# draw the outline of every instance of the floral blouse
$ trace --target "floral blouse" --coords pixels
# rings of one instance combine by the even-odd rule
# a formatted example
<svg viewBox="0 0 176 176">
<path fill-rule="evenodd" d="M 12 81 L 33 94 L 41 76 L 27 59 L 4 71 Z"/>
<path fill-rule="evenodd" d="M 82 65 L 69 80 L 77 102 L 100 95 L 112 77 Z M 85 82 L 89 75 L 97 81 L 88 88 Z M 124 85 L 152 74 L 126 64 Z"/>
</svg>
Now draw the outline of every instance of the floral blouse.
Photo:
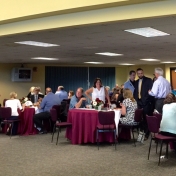
<svg viewBox="0 0 176 176">
<path fill-rule="evenodd" d="M 123 104 L 126 108 L 126 113 L 125 117 L 120 118 L 120 122 L 123 124 L 129 124 L 129 125 L 131 124 L 135 124 L 134 120 L 135 110 L 137 109 L 137 105 L 136 101 L 134 102 L 132 102 L 132 100 L 128 98 L 124 100 L 123 103 Z"/>
</svg>

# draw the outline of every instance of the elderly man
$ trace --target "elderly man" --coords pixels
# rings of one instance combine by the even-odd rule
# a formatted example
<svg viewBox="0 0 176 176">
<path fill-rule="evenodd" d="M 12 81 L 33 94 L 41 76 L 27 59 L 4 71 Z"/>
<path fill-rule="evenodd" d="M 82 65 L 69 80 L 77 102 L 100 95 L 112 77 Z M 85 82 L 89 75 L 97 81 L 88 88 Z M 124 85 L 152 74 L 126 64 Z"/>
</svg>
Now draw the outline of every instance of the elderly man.
<svg viewBox="0 0 176 176">
<path fill-rule="evenodd" d="M 40 88 L 39 87 L 35 87 L 33 92 L 34 92 L 33 96 L 32 94 L 30 98 L 32 103 L 33 103 L 33 104 L 38 102 L 39 99 L 43 99 L 44 97 L 44 95 L 39 93 L 40 92 Z"/>
<path fill-rule="evenodd" d="M 35 124 L 37 129 L 39 130 L 39 134 L 43 134 L 47 133 L 44 129 L 43 125 L 42 124 L 42 120 L 49 119 L 50 119 L 50 110 L 53 106 L 54 105 L 60 105 L 61 103 L 61 101 L 58 96 L 52 93 L 52 89 L 50 88 L 46 88 L 46 95 L 48 95 L 44 97 L 40 105 L 40 113 L 34 115 L 33 120 L 34 118 L 34 124 Z"/>
<path fill-rule="evenodd" d="M 82 89 L 81 87 L 77 89 L 76 94 L 77 95 L 74 95 L 71 99 L 69 109 L 79 108 L 83 108 L 86 107 L 87 103 L 88 104 L 85 97 L 83 95 L 83 91 L 84 93 L 83 87 Z"/>
<path fill-rule="evenodd" d="M 135 80 L 136 72 L 133 70 L 132 69 L 129 73 L 129 80 L 124 83 L 124 89 L 128 88 L 129 89 L 133 92 L 131 93 L 134 93 L 135 85 Z"/>
<path fill-rule="evenodd" d="M 162 113 L 163 103 L 163 102 L 167 95 L 171 92 L 171 88 L 170 84 L 163 76 L 163 70 L 160 68 L 155 68 L 155 73 L 156 81 L 155 81 L 151 90 L 149 90 L 149 95 L 154 96 L 155 98 L 155 109 L 160 113 Z"/>
<path fill-rule="evenodd" d="M 58 96 L 61 101 L 64 99 L 68 99 L 68 93 L 65 91 L 63 86 L 59 86 L 58 89 L 55 94 Z"/>
</svg>

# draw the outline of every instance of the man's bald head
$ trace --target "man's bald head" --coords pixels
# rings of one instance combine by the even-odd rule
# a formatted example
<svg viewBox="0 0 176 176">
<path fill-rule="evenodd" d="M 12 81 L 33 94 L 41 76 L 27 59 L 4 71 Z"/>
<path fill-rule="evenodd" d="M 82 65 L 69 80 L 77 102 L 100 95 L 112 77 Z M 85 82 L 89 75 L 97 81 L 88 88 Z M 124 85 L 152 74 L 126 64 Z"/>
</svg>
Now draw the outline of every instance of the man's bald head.
<svg viewBox="0 0 176 176">
<path fill-rule="evenodd" d="M 52 89 L 48 87 L 47 89 L 46 87 L 46 94 L 50 93 L 51 91 L 52 93 Z"/>
</svg>

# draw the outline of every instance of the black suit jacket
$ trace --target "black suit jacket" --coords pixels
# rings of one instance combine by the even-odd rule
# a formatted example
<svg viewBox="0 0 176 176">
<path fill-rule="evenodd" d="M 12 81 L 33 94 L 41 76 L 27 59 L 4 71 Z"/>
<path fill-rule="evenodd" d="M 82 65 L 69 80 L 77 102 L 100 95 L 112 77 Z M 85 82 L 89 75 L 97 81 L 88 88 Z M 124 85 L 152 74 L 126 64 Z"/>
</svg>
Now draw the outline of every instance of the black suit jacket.
<svg viewBox="0 0 176 176">
<path fill-rule="evenodd" d="M 152 79 L 144 76 L 142 81 L 141 94 L 141 100 L 143 104 L 144 105 L 145 105 L 149 103 L 153 102 L 153 97 L 148 94 L 148 91 L 152 89 L 153 83 Z M 138 100 L 138 90 L 139 78 L 135 83 L 134 97 L 137 102 Z"/>
<path fill-rule="evenodd" d="M 35 100 L 35 99 L 34 95 L 31 95 L 30 99 L 33 104 Z M 38 100 L 40 98 L 44 98 L 44 95 L 42 94 L 38 94 Z"/>
</svg>

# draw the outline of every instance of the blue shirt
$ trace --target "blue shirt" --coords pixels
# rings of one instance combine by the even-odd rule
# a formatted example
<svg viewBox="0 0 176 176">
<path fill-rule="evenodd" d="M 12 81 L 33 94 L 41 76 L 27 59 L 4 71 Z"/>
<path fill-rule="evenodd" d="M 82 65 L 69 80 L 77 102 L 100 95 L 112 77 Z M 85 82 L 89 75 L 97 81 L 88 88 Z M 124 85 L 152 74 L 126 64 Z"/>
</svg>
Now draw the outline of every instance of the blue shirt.
<svg viewBox="0 0 176 176">
<path fill-rule="evenodd" d="M 75 94 L 71 99 L 69 107 L 69 109 L 74 109 L 76 104 L 80 101 L 79 100 L 76 96 Z M 88 103 L 86 102 L 88 101 L 82 101 L 82 103 L 80 107 L 81 108 L 85 108 Z M 80 97 L 82 98 L 85 96 Z"/>
<path fill-rule="evenodd" d="M 165 104 L 163 107 L 163 113 L 161 122 L 160 127 L 160 131 L 167 132 L 171 133 L 176 134 L 176 103 L 172 103 L 170 104 Z"/>
<path fill-rule="evenodd" d="M 135 89 L 134 87 L 130 80 L 129 80 L 125 82 L 124 85 L 124 89 L 128 88 L 129 89 L 132 91 L 133 94 Z"/>
<path fill-rule="evenodd" d="M 55 93 L 59 98 L 62 102 L 63 99 L 68 99 L 68 95 L 66 91 L 62 90 L 59 91 Z"/>
<path fill-rule="evenodd" d="M 58 96 L 54 94 L 51 92 L 47 94 L 43 99 L 40 105 L 40 108 L 41 106 L 40 112 L 46 112 L 46 111 L 50 112 L 50 110 L 53 106 L 54 105 L 60 105 L 61 103 L 61 101 Z"/>
<path fill-rule="evenodd" d="M 155 82 L 154 83 L 152 89 L 149 93 L 150 95 L 155 97 L 156 98 L 166 98 L 166 97 L 170 92 L 171 94 L 171 87 L 169 82 L 164 78 L 162 77 L 164 76 L 159 76 Z"/>
</svg>

